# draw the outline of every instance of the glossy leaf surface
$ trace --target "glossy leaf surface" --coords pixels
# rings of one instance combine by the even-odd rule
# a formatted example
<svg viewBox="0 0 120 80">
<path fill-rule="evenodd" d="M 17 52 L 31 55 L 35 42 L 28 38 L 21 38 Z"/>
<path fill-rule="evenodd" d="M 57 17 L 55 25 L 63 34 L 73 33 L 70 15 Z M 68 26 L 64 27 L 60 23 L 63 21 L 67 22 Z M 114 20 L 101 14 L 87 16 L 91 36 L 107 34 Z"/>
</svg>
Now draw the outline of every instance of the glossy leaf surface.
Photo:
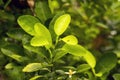
<svg viewBox="0 0 120 80">
<path fill-rule="evenodd" d="M 55 22 L 54 26 L 54 30 L 57 35 L 59 35 L 63 34 L 65 30 L 66 30 L 70 23 L 71 19 L 70 15 L 69 14 L 66 14 L 62 15 L 59 17 L 58 18 Z"/>
</svg>

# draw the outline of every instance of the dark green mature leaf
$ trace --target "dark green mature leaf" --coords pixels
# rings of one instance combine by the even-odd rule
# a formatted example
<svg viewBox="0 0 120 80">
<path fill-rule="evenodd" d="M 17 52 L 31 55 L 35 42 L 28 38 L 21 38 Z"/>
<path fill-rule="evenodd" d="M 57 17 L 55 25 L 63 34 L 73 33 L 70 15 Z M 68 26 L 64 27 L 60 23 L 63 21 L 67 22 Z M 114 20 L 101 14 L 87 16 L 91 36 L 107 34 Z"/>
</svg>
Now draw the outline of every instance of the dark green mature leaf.
<svg viewBox="0 0 120 80">
<path fill-rule="evenodd" d="M 23 57 L 9 50 L 2 48 L 1 49 L 1 50 L 3 53 L 4 54 L 7 56 L 8 56 L 18 61 L 19 62 L 21 62 L 25 59 Z"/>
<path fill-rule="evenodd" d="M 25 33 L 22 29 L 13 29 L 8 32 L 7 33 L 8 36 L 14 39 L 18 40 L 22 40 L 23 37 Z"/>
<path fill-rule="evenodd" d="M 42 64 L 40 63 L 31 63 L 27 65 L 23 68 L 23 70 L 21 71 L 26 72 L 32 72 L 37 71 L 43 68 Z"/>
<path fill-rule="evenodd" d="M 55 52 L 55 56 L 53 60 L 54 61 L 56 61 L 62 57 L 66 54 L 67 54 L 67 52 L 61 49 L 59 49 L 55 50 L 54 54 Z"/>
<path fill-rule="evenodd" d="M 114 80 L 120 80 L 120 74 L 118 73 L 117 73 L 113 75 Z"/>
<path fill-rule="evenodd" d="M 54 30 L 55 32 L 58 36 L 64 33 L 64 32 L 67 28 L 70 23 L 71 19 L 71 16 L 69 14 L 66 14 L 62 15 L 59 17 L 58 18 L 55 22 L 54 26 Z"/>
<path fill-rule="evenodd" d="M 77 67 L 77 72 L 83 72 L 88 70 L 92 68 L 87 64 L 82 64 Z"/>
<path fill-rule="evenodd" d="M 34 35 L 36 34 L 34 30 L 34 25 L 37 23 L 39 23 L 39 20 L 33 16 L 29 15 L 22 15 L 24 16 L 20 16 L 17 21 L 18 21 L 18 23 L 23 30 L 29 34 L 33 36 Z"/>
<path fill-rule="evenodd" d="M 51 15 L 51 14 L 48 4 L 46 0 L 42 0 L 44 1 L 40 1 L 36 2 L 35 9 L 36 16 L 42 21 L 43 24 L 47 19 L 49 19 Z"/>
<path fill-rule="evenodd" d="M 2 10 L 0 10 L 0 20 L 5 20 L 14 21 L 15 19 L 14 15 L 6 12 Z"/>
<path fill-rule="evenodd" d="M 110 71 L 110 70 L 114 68 L 117 62 L 117 58 L 115 54 L 111 53 L 107 53 L 109 54 L 105 54 L 100 58 L 95 67 L 95 72 L 98 74 L 102 74 L 99 76 L 101 76 L 105 73 Z"/>
</svg>

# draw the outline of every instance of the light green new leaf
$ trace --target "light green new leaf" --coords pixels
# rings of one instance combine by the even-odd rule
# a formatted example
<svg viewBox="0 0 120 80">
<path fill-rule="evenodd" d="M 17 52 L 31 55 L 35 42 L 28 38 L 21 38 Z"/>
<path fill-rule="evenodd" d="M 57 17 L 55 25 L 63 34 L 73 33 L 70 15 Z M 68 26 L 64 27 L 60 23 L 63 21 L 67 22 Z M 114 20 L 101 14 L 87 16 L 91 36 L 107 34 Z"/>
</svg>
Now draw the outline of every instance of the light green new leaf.
<svg viewBox="0 0 120 80">
<path fill-rule="evenodd" d="M 15 66 L 14 63 L 7 63 L 9 64 L 5 65 L 5 69 L 11 69 Z"/>
<path fill-rule="evenodd" d="M 66 43 L 69 44 L 74 45 L 78 44 L 78 42 L 77 38 L 73 35 L 69 35 L 61 39 Z"/>
<path fill-rule="evenodd" d="M 96 64 L 96 62 L 95 57 L 91 54 L 93 53 L 91 53 L 86 49 L 80 45 L 75 45 L 65 44 L 63 47 L 63 49 L 67 51 L 69 53 L 75 56 L 78 56 L 83 57 L 90 66 L 92 68 L 94 68 Z"/>
<path fill-rule="evenodd" d="M 98 74 L 102 74 L 100 75 L 101 77 L 104 73 L 108 72 L 115 67 L 116 63 L 117 63 L 117 59 L 116 55 L 112 53 L 107 53 L 109 54 L 105 54 L 100 58 L 95 67 L 95 71 L 96 75 Z"/>
<path fill-rule="evenodd" d="M 34 46 L 42 46 L 49 45 L 49 43 L 47 39 L 45 37 L 41 36 L 36 36 L 32 38 L 30 42 L 31 45 Z"/>
<path fill-rule="evenodd" d="M 31 63 L 27 65 L 23 68 L 22 72 L 23 71 L 24 72 L 32 72 L 37 71 L 43 68 L 41 63 Z"/>
<path fill-rule="evenodd" d="M 34 25 L 39 22 L 39 20 L 33 16 L 29 15 L 22 15 L 24 16 L 20 16 L 17 21 L 18 21 L 18 23 L 23 30 L 29 34 L 33 36 L 34 34 L 35 36 Z"/>
<path fill-rule="evenodd" d="M 28 80 L 36 80 L 41 77 L 44 77 L 40 75 L 37 75 L 33 77 Z"/>
<path fill-rule="evenodd" d="M 40 23 L 36 23 L 34 27 L 35 33 L 36 31 L 36 36 L 41 36 L 45 37 L 48 41 L 50 46 L 52 45 L 52 41 L 50 32 L 49 31 L 44 25 Z"/>
<path fill-rule="evenodd" d="M 86 54 L 86 52 L 83 47 L 79 45 L 74 45 L 66 44 L 63 46 L 63 50 L 67 51 L 68 53 L 73 55 L 76 56 L 80 56 L 81 57 Z"/>
<path fill-rule="evenodd" d="M 88 64 L 93 68 L 94 68 L 96 64 L 96 60 L 94 56 L 93 56 L 91 52 L 90 54 L 90 52 L 86 50 L 86 54 L 83 56 Z"/>
<path fill-rule="evenodd" d="M 59 17 L 58 18 L 55 22 L 54 26 L 54 30 L 55 32 L 58 36 L 64 33 L 64 32 L 67 28 L 71 20 L 71 16 L 69 14 L 65 14 L 63 15 L 62 15 Z"/>
</svg>

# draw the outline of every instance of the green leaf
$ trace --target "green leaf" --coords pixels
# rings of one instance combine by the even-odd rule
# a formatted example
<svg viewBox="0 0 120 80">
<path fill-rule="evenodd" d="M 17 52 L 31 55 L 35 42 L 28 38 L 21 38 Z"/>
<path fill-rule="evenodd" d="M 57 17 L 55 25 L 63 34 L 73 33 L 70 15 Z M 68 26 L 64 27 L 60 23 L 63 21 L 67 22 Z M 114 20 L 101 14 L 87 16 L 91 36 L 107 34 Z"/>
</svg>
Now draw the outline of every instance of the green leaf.
<svg viewBox="0 0 120 80">
<path fill-rule="evenodd" d="M 29 79 L 30 80 L 36 80 L 41 77 L 44 77 L 40 75 L 36 75 L 38 76 L 35 76 Z"/>
<path fill-rule="evenodd" d="M 29 34 L 33 36 L 34 34 L 35 36 L 34 25 L 39 22 L 39 20 L 33 16 L 29 15 L 22 15 L 24 16 L 20 16 L 17 21 L 18 21 L 18 23 L 23 30 Z"/>
<path fill-rule="evenodd" d="M 7 32 L 7 34 L 8 36 L 14 39 L 18 40 L 22 40 L 23 37 L 25 33 L 22 29 L 13 29 Z"/>
<path fill-rule="evenodd" d="M 73 35 L 69 35 L 61 39 L 66 43 L 69 44 L 74 45 L 78 44 L 78 42 L 77 38 Z"/>
<path fill-rule="evenodd" d="M 38 54 L 40 56 L 44 58 L 46 58 L 45 54 L 44 53 L 42 48 L 40 47 L 36 47 L 32 46 L 29 44 L 24 44 L 23 47 L 28 50 Z"/>
<path fill-rule="evenodd" d="M 86 54 L 86 52 L 83 47 L 79 45 L 74 45 L 66 44 L 63 46 L 63 50 L 67 51 L 68 53 L 73 55 L 76 56 L 80 56 L 81 57 Z"/>
<path fill-rule="evenodd" d="M 98 73 L 95 75 L 100 74 L 101 74 L 101 76 L 105 73 L 110 71 L 110 70 L 114 68 L 117 62 L 117 58 L 115 54 L 111 53 L 107 53 L 109 54 L 104 54 L 99 60 L 96 65 L 95 69 L 95 73 Z"/>
<path fill-rule="evenodd" d="M 23 57 L 7 49 L 1 48 L 1 52 L 2 51 L 4 55 L 8 56 L 18 61 L 19 62 L 21 62 L 25 59 Z"/>
<path fill-rule="evenodd" d="M 84 58 L 86 61 L 91 67 L 92 68 L 94 68 L 96 64 L 96 62 L 95 57 L 91 54 L 93 53 L 91 53 L 83 47 L 80 45 L 75 45 L 65 44 L 63 47 L 63 49 L 67 51 L 69 53 L 75 56 L 79 56 Z"/>
<path fill-rule="evenodd" d="M 86 50 L 86 54 L 83 56 L 88 64 L 93 68 L 94 68 L 96 64 L 96 60 L 94 56 L 93 56 L 91 52 L 90 54 L 90 52 Z"/>
<path fill-rule="evenodd" d="M 92 68 L 87 64 L 82 64 L 77 67 L 77 72 L 81 72 L 80 73 L 88 70 Z"/>
<path fill-rule="evenodd" d="M 45 23 L 45 21 L 51 17 L 51 12 L 48 5 L 47 0 L 42 0 L 44 1 L 40 1 L 36 2 L 35 6 L 35 10 L 36 16 L 43 22 L 41 23 Z"/>
<path fill-rule="evenodd" d="M 120 80 L 120 74 L 118 73 L 117 73 L 113 75 L 114 80 Z"/>
<path fill-rule="evenodd" d="M 14 63 L 7 63 L 9 64 L 5 65 L 5 69 L 12 69 L 14 67 Z"/>
<path fill-rule="evenodd" d="M 64 33 L 64 32 L 67 28 L 70 23 L 71 19 L 70 15 L 69 14 L 65 14 L 59 17 L 58 18 L 55 22 L 54 26 L 54 30 L 55 32 L 58 36 Z"/>
<path fill-rule="evenodd" d="M 51 34 L 53 42 L 54 41 L 56 41 L 56 36 L 57 36 L 54 30 L 54 26 L 55 22 L 57 19 L 59 17 L 64 14 L 66 14 L 64 12 L 60 12 L 54 16 L 49 25 L 49 30 Z"/>
<path fill-rule="evenodd" d="M 41 36 L 36 36 L 32 38 L 30 42 L 31 45 L 34 46 L 42 46 L 49 45 L 49 43 L 47 39 L 45 37 Z"/>
<path fill-rule="evenodd" d="M 35 33 L 36 31 L 36 36 L 40 36 L 44 37 L 48 40 L 50 47 L 52 45 L 52 41 L 50 32 L 49 31 L 45 26 L 40 23 L 36 23 L 34 27 Z"/>
<path fill-rule="evenodd" d="M 21 71 L 26 72 L 32 72 L 37 71 L 43 68 L 42 64 L 40 63 L 31 63 L 27 65 L 23 68 L 23 70 Z"/>
<path fill-rule="evenodd" d="M 54 57 L 53 61 L 56 61 L 62 57 L 66 54 L 67 54 L 67 52 L 61 49 L 56 49 L 54 53 L 55 53 L 55 57 Z"/>
</svg>

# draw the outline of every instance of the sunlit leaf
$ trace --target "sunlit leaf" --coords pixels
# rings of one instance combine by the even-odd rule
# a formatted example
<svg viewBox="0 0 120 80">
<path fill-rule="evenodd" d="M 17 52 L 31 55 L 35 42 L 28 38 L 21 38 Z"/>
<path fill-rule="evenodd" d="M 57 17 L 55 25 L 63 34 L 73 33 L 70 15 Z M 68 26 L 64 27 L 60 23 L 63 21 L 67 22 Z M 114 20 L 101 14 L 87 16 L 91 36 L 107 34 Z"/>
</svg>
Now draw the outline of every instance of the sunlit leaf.
<svg viewBox="0 0 120 80">
<path fill-rule="evenodd" d="M 52 41 L 50 32 L 49 31 L 44 25 L 40 23 L 36 23 L 34 27 L 35 33 L 36 31 L 36 36 L 41 36 L 45 37 L 48 41 L 50 46 L 52 45 Z"/>
<path fill-rule="evenodd" d="M 70 23 L 71 19 L 70 15 L 69 14 L 65 14 L 59 17 L 58 18 L 55 22 L 54 26 L 54 30 L 57 35 L 60 35 L 64 33 L 64 32 L 67 28 Z"/>
<path fill-rule="evenodd" d="M 14 63 L 8 63 L 5 67 L 5 69 L 12 69 L 14 67 Z"/>
<path fill-rule="evenodd" d="M 33 16 L 29 15 L 22 15 L 24 16 L 20 16 L 17 21 L 18 21 L 18 23 L 22 29 L 26 32 L 31 35 L 35 35 L 34 26 L 35 24 L 39 22 L 39 20 Z"/>
<path fill-rule="evenodd" d="M 49 45 L 49 43 L 47 39 L 45 37 L 41 36 L 36 36 L 32 38 L 30 44 L 33 46 L 42 46 Z"/>
<path fill-rule="evenodd" d="M 40 75 L 37 75 L 33 77 L 28 80 L 36 80 L 41 77 L 44 77 Z"/>
<path fill-rule="evenodd" d="M 27 65 L 23 68 L 22 72 L 23 71 L 24 72 L 32 72 L 37 71 L 43 68 L 41 63 L 31 63 Z"/>
<path fill-rule="evenodd" d="M 65 44 L 63 47 L 63 49 L 67 51 L 69 53 L 75 56 L 79 56 L 84 58 L 89 65 L 93 68 L 95 67 L 96 63 L 95 57 L 91 54 L 93 53 L 91 53 L 86 49 L 80 45 L 73 45 Z"/>
<path fill-rule="evenodd" d="M 69 35 L 61 39 L 65 42 L 65 43 L 73 45 L 76 45 L 78 42 L 77 38 L 73 35 Z"/>
</svg>

